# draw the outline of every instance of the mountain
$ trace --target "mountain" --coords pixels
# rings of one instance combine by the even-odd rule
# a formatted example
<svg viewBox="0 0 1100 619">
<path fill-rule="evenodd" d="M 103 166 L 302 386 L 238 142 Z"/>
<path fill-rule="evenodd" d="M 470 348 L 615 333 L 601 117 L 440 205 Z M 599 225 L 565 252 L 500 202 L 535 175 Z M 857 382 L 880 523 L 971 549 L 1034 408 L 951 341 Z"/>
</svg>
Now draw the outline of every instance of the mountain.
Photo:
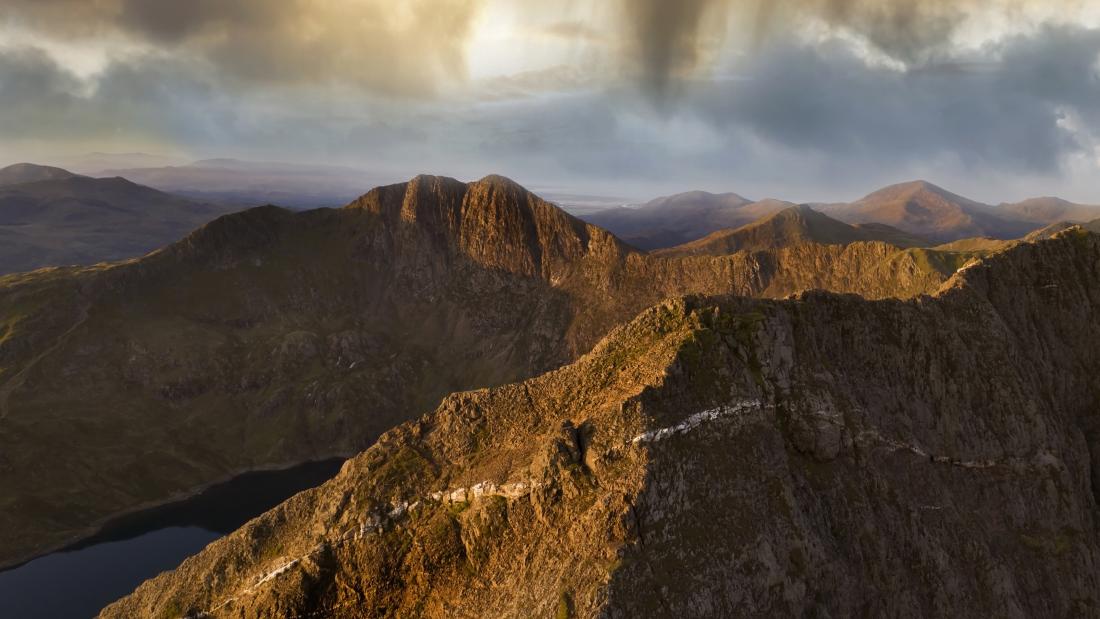
<svg viewBox="0 0 1100 619">
<path fill-rule="evenodd" d="M 1056 197 L 1033 198 L 1017 203 L 1003 204 L 998 207 L 1000 211 L 1010 213 L 1015 217 L 1022 220 L 1040 224 L 1049 224 L 1061 221 L 1086 222 L 1100 217 L 1100 205 L 1088 205 L 1076 204 Z"/>
<path fill-rule="evenodd" d="M 101 174 L 122 176 L 163 191 L 175 193 L 199 200 L 239 206 L 253 206 L 266 203 L 276 203 L 293 208 L 311 208 L 342 205 L 354 199 L 382 178 L 357 169 L 339 166 L 274 162 L 259 162 L 222 158 L 197 161 L 184 165 L 113 169 L 106 170 Z"/>
<path fill-rule="evenodd" d="M 1036 228 L 1035 222 L 1018 219 L 1014 213 L 1005 211 L 964 198 L 923 180 L 890 186 L 872 193 L 854 203 L 821 205 L 822 212 L 848 223 L 864 223 L 871 222 L 885 224 L 940 242 L 947 242 L 970 237 L 985 237 L 1008 239 L 1021 237 Z"/>
<path fill-rule="evenodd" d="M 61 168 L 24 163 L 18 163 L 0 169 L 0 187 L 42 181 L 74 179 L 77 175 Z"/>
<path fill-rule="evenodd" d="M 387 433 L 324 486 L 301 493 L 103 610 L 101 617 L 338 617 L 965 616 L 1092 616 L 1100 605 L 1100 533 L 1096 527 L 1100 444 L 1097 374 L 1100 369 L 1100 236 L 1073 229 L 1048 240 L 1017 245 L 957 274 L 930 298 L 876 301 L 815 291 L 782 301 L 692 298 L 662 302 L 608 335 L 593 351 L 569 366 L 520 383 L 448 396 L 433 412 Z"/>
<path fill-rule="evenodd" d="M 835 219 L 862 227 L 868 238 L 884 240 L 902 246 L 909 246 L 914 243 L 941 244 L 968 238 L 1018 239 L 1041 227 L 1063 221 L 1082 222 L 1100 218 L 1100 207 L 1076 204 L 1056 198 L 1037 198 L 1017 203 L 992 206 L 962 197 L 923 180 L 888 186 L 852 203 L 814 203 L 806 205 Z M 722 251 L 723 242 L 716 239 L 727 234 L 720 232 L 746 226 L 761 218 L 795 206 L 791 203 L 772 199 L 754 202 L 735 194 L 712 194 L 696 191 L 654 200 L 640 207 L 621 207 L 580 215 L 586 220 L 606 228 L 638 248 L 649 250 L 665 250 L 699 241 L 698 249 L 707 243 L 715 243 L 714 251 Z M 717 233 L 716 237 L 704 242 L 703 237 Z M 875 231 L 874 226 L 886 226 Z"/>
<path fill-rule="evenodd" d="M 450 392 L 516 382 L 576 360 L 618 324 L 668 297 L 693 294 L 781 297 L 813 287 L 857 293 L 873 299 L 929 294 L 975 257 L 970 254 L 901 249 L 881 242 L 828 245 L 808 244 L 715 257 L 662 258 L 637 252 L 602 229 L 576 219 L 507 179 L 493 176 L 471 183 L 425 175 L 405 183 L 378 187 L 343 208 L 295 212 L 268 205 L 220 217 L 173 244 L 140 259 L 86 268 L 53 269 L 0 278 L 0 565 L 17 562 L 86 535 L 105 520 L 140 507 L 169 500 L 247 470 L 357 453 L 371 445 L 382 432 L 432 409 Z"/>
<path fill-rule="evenodd" d="M 50 162 L 66 169 L 90 176 L 113 176 L 103 172 L 110 170 L 174 166 L 188 164 L 187 159 L 177 155 L 154 154 L 139 152 L 117 153 L 94 152 L 73 156 L 54 157 Z"/>
<path fill-rule="evenodd" d="M 698 239 L 716 230 L 738 227 L 779 211 L 792 204 L 775 200 L 752 201 L 733 193 L 715 194 L 699 191 L 694 191 L 656 199 L 638 207 L 619 207 L 584 215 L 585 220 L 608 230 L 639 249 L 650 250 L 670 247 Z"/>
<path fill-rule="evenodd" d="M 850 225 L 831 218 L 805 205 L 790 207 L 752 223 L 735 229 L 717 231 L 698 240 L 668 249 L 655 251 L 656 255 L 722 255 L 744 250 L 775 250 L 790 246 L 811 243 L 831 245 L 846 245 L 857 242 L 880 241 L 903 247 L 920 247 L 930 245 L 927 241 L 882 224 L 864 224 Z"/>
<path fill-rule="evenodd" d="M 178 239 L 191 230 L 225 212 L 227 208 L 198 203 L 136 184 L 122 178 L 94 178 L 76 175 L 61 169 L 29 164 L 19 164 L 0 171 L 0 274 L 25 271 L 47 266 L 90 264 L 139 256 Z"/>
</svg>

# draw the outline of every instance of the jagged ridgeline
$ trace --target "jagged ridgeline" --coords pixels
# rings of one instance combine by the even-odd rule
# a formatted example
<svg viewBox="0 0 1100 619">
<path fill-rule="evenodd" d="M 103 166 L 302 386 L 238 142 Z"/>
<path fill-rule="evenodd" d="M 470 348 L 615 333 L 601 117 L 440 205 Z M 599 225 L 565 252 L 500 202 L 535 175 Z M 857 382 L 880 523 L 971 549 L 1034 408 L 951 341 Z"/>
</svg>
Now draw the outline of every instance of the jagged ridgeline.
<svg viewBox="0 0 1100 619">
<path fill-rule="evenodd" d="M 874 301 L 816 291 L 785 301 L 691 298 L 659 304 L 611 333 L 577 362 L 525 382 L 448 396 L 435 412 L 392 430 L 323 486 L 298 495 L 104 610 L 102 617 L 463 617 L 996 616 L 1095 616 L 1100 609 L 1098 515 L 1100 435 L 1100 237 L 1075 228 L 1038 243 L 1018 245 L 958 273 L 932 298 Z"/>
<path fill-rule="evenodd" d="M 407 183 L 377 188 L 345 208 L 295 212 L 267 206 L 219 218 L 177 243 L 140 259 L 88 268 L 48 269 L 0 278 L 0 566 L 25 559 L 87 534 L 97 523 L 128 510 L 174 498 L 239 472 L 362 451 L 386 430 L 435 408 L 447 393 L 526 379 L 574 360 L 616 326 L 666 297 L 695 293 L 779 297 L 811 287 L 858 293 L 870 298 L 903 297 L 933 292 L 974 253 L 900 249 L 888 242 L 776 242 L 762 250 L 682 258 L 651 256 L 635 251 L 601 229 L 579 221 L 506 179 L 492 176 L 470 184 L 440 177 L 419 177 Z"/>
</svg>

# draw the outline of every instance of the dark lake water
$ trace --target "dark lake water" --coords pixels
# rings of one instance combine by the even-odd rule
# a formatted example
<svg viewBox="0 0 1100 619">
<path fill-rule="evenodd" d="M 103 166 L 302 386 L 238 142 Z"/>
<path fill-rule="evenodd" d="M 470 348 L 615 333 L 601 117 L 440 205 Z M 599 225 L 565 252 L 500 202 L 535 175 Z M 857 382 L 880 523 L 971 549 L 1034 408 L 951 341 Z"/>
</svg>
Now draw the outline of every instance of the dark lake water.
<svg viewBox="0 0 1100 619">
<path fill-rule="evenodd" d="M 100 533 L 77 544 L 0 573 L 0 616 L 24 619 L 84 619 L 95 616 L 101 608 L 130 592 L 145 580 L 163 571 L 175 568 L 182 560 L 301 490 L 319 485 L 337 473 L 343 461 L 338 459 L 305 464 L 284 470 L 248 473 L 213 487 L 190 499 L 127 516 L 111 524 Z"/>
</svg>

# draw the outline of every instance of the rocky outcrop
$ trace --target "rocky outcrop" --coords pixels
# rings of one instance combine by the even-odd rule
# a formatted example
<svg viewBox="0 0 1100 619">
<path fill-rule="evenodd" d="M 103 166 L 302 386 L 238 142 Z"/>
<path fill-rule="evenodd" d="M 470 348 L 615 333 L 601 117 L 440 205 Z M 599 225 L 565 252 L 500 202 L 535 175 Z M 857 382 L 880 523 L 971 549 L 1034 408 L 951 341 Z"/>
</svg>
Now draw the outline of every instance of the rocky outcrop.
<svg viewBox="0 0 1100 619">
<path fill-rule="evenodd" d="M 360 452 L 384 431 L 434 408 L 448 392 L 520 381 L 578 358 L 617 325 L 664 298 L 691 293 L 779 297 L 814 287 L 881 297 L 931 293 L 964 262 L 963 254 L 913 253 L 882 243 L 854 243 L 844 247 L 810 244 L 714 257 L 660 258 L 637 253 L 600 228 L 581 222 L 503 178 L 491 177 L 469 184 L 438 177 L 418 177 L 409 182 L 375 189 L 344 209 L 295 212 L 268 206 L 218 218 L 179 242 L 139 260 L 84 269 L 54 269 L 0 280 L 0 565 L 25 558 L 82 535 L 105 517 L 189 492 L 240 471 Z"/>
<path fill-rule="evenodd" d="M 661 303 L 613 332 L 578 362 L 521 383 L 451 395 L 433 412 L 384 434 L 375 446 L 348 462 L 335 479 L 284 503 L 103 611 L 102 617 L 184 617 L 775 616 L 1092 616 L 1100 606 L 1098 478 L 1100 456 L 1100 237 L 1075 229 L 1038 243 L 1022 244 L 960 271 L 931 298 L 873 301 L 814 291 L 784 301 L 692 298 Z"/>
</svg>

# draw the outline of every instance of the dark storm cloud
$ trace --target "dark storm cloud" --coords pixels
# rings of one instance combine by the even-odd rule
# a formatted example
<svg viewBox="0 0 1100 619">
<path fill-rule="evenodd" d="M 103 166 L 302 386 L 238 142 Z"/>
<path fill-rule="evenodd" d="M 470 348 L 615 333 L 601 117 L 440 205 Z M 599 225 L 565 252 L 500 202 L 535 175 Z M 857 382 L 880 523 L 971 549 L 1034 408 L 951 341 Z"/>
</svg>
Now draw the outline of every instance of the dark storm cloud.
<svg viewBox="0 0 1100 619">
<path fill-rule="evenodd" d="M 1025 3 L 1018 0 L 683 0 L 672 2 L 661 0 L 622 0 L 623 29 L 630 43 L 624 47 L 627 64 L 637 70 L 643 92 L 661 106 L 678 90 L 679 82 L 698 68 L 707 66 L 711 50 L 720 45 L 728 18 L 748 35 L 750 51 L 773 42 L 792 42 L 807 25 L 824 25 L 836 32 L 855 36 L 885 56 L 910 65 L 920 65 L 950 54 L 956 31 L 970 19 L 986 19 L 995 15 L 1014 16 Z M 1065 8 L 1067 15 L 1081 5 L 1081 0 L 1048 0 L 1048 6 Z"/>
<path fill-rule="evenodd" d="M 723 7 L 723 0 L 678 0 L 674 2 L 663 0 L 622 0 L 624 13 L 630 36 L 627 50 L 635 59 L 639 69 L 643 89 L 659 103 L 663 103 L 668 97 L 676 79 L 700 64 L 705 45 L 704 21 L 716 19 L 712 12 Z"/>
<path fill-rule="evenodd" d="M 86 84 L 39 50 L 30 48 L 0 50 L 0 129 L 0 138 L 110 139 L 121 134 L 131 137 L 150 137 L 164 140 L 217 141 L 232 125 L 232 104 L 187 66 L 171 60 L 150 58 L 114 62 L 90 84 Z"/>
<path fill-rule="evenodd" d="M 1016 37 L 984 51 L 980 71 L 904 71 L 870 66 L 844 45 L 770 47 L 747 62 L 744 69 L 752 78 L 751 84 L 720 87 L 699 95 L 693 103 L 715 126 L 747 128 L 765 140 L 794 148 L 814 149 L 845 158 L 900 162 L 925 159 L 946 154 L 972 165 L 982 164 L 1043 172 L 1054 172 L 1064 156 L 1082 146 L 1060 121 L 1069 113 L 1091 121 L 1091 131 L 1100 131 L 1100 79 L 1095 66 L 1100 55 L 1100 30 L 1047 27 L 1030 37 Z"/>
</svg>

